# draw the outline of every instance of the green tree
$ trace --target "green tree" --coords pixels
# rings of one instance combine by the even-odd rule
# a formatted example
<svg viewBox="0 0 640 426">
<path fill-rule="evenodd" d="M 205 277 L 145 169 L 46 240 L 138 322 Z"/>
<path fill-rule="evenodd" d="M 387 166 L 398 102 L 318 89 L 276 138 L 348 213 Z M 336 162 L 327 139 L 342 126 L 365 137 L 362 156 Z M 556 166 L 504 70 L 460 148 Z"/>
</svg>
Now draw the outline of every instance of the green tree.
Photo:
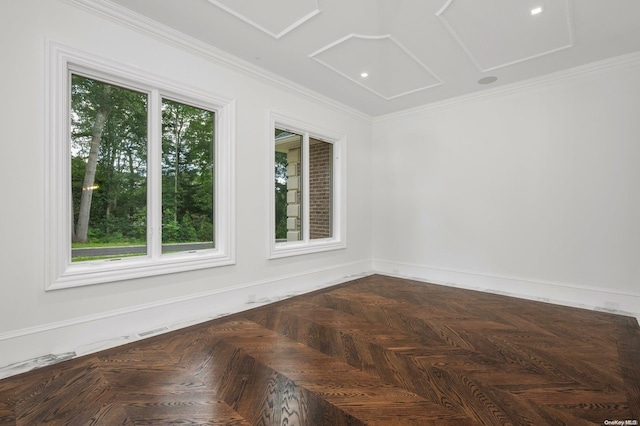
<svg viewBox="0 0 640 426">
<path fill-rule="evenodd" d="M 73 75 L 71 89 L 72 190 L 74 205 L 74 220 L 77 219 L 72 236 L 74 242 L 86 243 L 92 238 L 121 240 L 133 231 L 129 225 L 133 216 L 146 207 L 147 95 L 89 78 Z"/>
<path fill-rule="evenodd" d="M 142 245 L 146 242 L 147 182 L 147 147 L 148 95 L 94 79 L 73 75 L 71 87 L 71 149 L 72 195 L 74 210 L 73 243 L 110 244 L 130 243 Z M 162 101 L 162 204 L 163 242 L 210 242 L 214 240 L 214 143 L 215 137 L 214 112 L 166 99 Z"/>
<path fill-rule="evenodd" d="M 286 239 L 287 235 L 287 186 L 286 182 L 287 176 L 287 154 L 285 153 L 276 151 L 275 154 L 275 227 L 276 239 Z"/>
<path fill-rule="evenodd" d="M 111 86 L 97 83 L 96 81 L 73 76 L 72 93 L 72 110 L 75 116 L 82 117 L 82 124 L 90 126 L 91 138 L 89 144 L 89 152 L 85 168 L 78 220 L 73 236 L 74 240 L 80 242 L 87 242 L 90 213 L 98 159 L 102 137 L 104 127 L 112 107 L 111 96 Z"/>
<path fill-rule="evenodd" d="M 163 159 L 162 163 L 163 175 L 163 226 L 168 229 L 177 225 L 181 228 L 175 234 L 171 228 L 163 232 L 163 242 L 208 242 L 213 240 L 214 168 L 214 112 L 170 100 L 163 100 Z"/>
</svg>

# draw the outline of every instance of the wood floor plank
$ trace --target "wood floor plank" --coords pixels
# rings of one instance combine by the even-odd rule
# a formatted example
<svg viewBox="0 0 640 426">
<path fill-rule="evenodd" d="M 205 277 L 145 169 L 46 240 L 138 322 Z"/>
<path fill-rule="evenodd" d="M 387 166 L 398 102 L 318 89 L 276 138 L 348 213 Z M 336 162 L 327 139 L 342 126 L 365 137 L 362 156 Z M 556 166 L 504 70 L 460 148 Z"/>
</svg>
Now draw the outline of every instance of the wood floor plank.
<svg viewBox="0 0 640 426">
<path fill-rule="evenodd" d="M 146 344 L 126 351 L 111 353 L 100 358 L 100 365 L 104 375 L 116 391 L 114 398 L 123 408 L 135 424 L 156 424 L 179 423 L 245 425 L 251 424 L 229 406 L 187 366 L 180 365 L 178 361 L 184 352 L 199 353 L 188 349 L 193 347 L 191 338 L 186 340 L 187 344 L 177 335 L 159 343 L 150 345 Z M 193 338 L 195 333 L 191 332 L 189 337 Z"/>
<path fill-rule="evenodd" d="M 485 361 L 487 354 L 498 352 L 505 361 L 515 361 L 517 372 L 512 367 L 515 363 L 508 363 L 500 365 L 474 364 L 468 361 L 473 358 L 467 353 L 463 360 L 453 372 L 458 372 L 462 369 L 469 378 L 476 380 L 484 378 L 488 384 L 496 385 L 496 381 L 506 390 L 515 379 L 522 386 L 529 388 L 553 386 L 564 386 L 565 393 L 569 389 L 579 390 L 581 385 L 571 378 L 571 374 L 561 374 L 557 377 L 559 371 L 553 370 L 549 371 L 540 360 L 526 361 L 528 357 L 523 357 L 511 348 L 498 345 L 472 332 L 480 331 L 500 334 L 505 333 L 509 336 L 515 336 L 529 345 L 542 346 L 548 350 L 564 348 L 556 335 L 537 326 L 526 328 L 526 331 L 500 321 L 472 321 L 471 325 L 465 327 L 464 338 L 474 337 L 473 344 L 466 347 L 481 351 Z M 339 315 L 347 315 L 347 312 L 357 313 L 362 311 L 362 306 L 356 308 L 352 302 L 368 304 L 376 311 L 394 309 L 415 311 L 410 307 L 406 306 L 407 302 L 398 301 L 385 303 L 382 299 L 366 294 L 343 296 L 352 290 L 348 288 L 315 297 L 314 302 L 320 300 L 325 302 L 338 293 L 338 297 L 345 297 L 340 301 L 334 299 L 329 305 L 341 309 L 332 313 L 301 302 L 290 305 L 277 314 L 277 320 L 271 320 L 262 313 L 257 313 L 250 317 L 286 334 L 291 329 L 295 329 L 297 333 L 296 339 L 326 353 L 321 347 L 314 343 L 313 332 L 305 334 L 303 329 L 314 330 L 325 328 L 323 335 L 341 335 L 343 341 L 352 341 L 354 337 L 347 333 L 358 333 L 358 320 L 347 321 Z M 388 363 L 390 349 L 408 350 L 413 356 L 420 355 L 416 348 L 395 348 L 391 345 L 382 344 L 378 358 L 372 362 L 378 367 L 385 364 L 394 364 L 391 375 L 379 375 L 385 380 L 403 386 L 424 396 L 428 393 L 429 386 L 421 387 L 404 378 L 414 378 L 421 374 L 414 371 L 404 371 L 400 374 L 396 374 L 401 363 L 397 360 Z M 453 407 L 450 396 L 436 395 L 431 392 L 430 399 L 440 398 L 443 403 Z M 365 344 L 377 346 L 384 340 L 384 334 L 380 334 L 371 339 Z M 374 320 L 389 325 L 388 319 L 393 315 L 388 314 L 382 315 L 376 314 Z M 511 394 L 507 401 L 512 405 L 516 403 L 523 405 L 519 394 Z M 451 333 L 456 321 L 460 321 L 460 314 L 450 318 L 452 325 L 447 334 Z M 571 364 L 558 363 L 575 374 L 575 367 Z M 619 395 L 611 395 L 600 400 L 617 400 Z M 452 339 L 441 332 L 442 340 L 450 343 Z M 447 354 L 447 364 L 451 370 L 452 355 Z M 583 368 L 584 371 L 592 370 L 586 375 L 593 378 L 593 368 Z M 484 407 L 485 411 L 498 412 L 494 407 Z M 521 327 L 530 321 L 514 321 Z M 451 389 L 451 377 L 448 377 L 446 389 Z M 343 323 L 349 323 L 351 328 L 340 328 Z M 395 381 L 395 376 L 401 376 L 405 381 Z M 431 388 L 438 379 L 431 378 L 430 382 Z M 479 376 L 470 375 L 471 371 L 481 372 Z M 602 381 L 595 384 L 599 389 L 603 389 Z M 405 317 L 399 324 L 410 323 Z M 368 329 L 375 334 L 376 327 L 372 326 Z M 354 346 L 361 348 L 366 345 L 354 343 Z M 482 339 L 488 344 L 477 344 Z M 462 341 L 460 335 L 456 333 L 457 340 Z M 355 341 L 360 340 L 361 336 L 356 336 Z M 487 350 L 489 346 L 493 346 L 494 350 Z M 482 420 L 488 422 L 493 421 L 486 418 Z M 544 356 L 556 356 L 551 353 Z M 583 372 L 581 376 L 584 381 L 585 376 Z M 594 385 L 587 381 L 586 385 Z M 622 413 L 615 409 L 616 414 Z M 531 417 L 537 417 L 532 412 Z M 435 374 L 436 378 L 442 374 Z M 610 387 L 610 383 L 603 387 Z M 479 393 L 473 392 L 476 397 Z M 577 362 L 574 358 L 573 363 Z"/>
<path fill-rule="evenodd" d="M 617 326 L 615 335 L 619 360 L 619 370 L 623 381 L 631 415 L 630 418 L 636 419 L 640 425 L 640 328 L 638 322 L 629 317 L 615 317 L 614 321 Z"/>
<path fill-rule="evenodd" d="M 16 420 L 16 425 L 31 425 L 41 423 L 59 423 L 66 422 L 80 424 L 90 424 L 95 423 L 100 419 L 116 417 L 117 423 L 126 424 L 130 422 L 123 410 L 115 409 L 110 405 L 113 399 L 113 389 L 100 370 L 97 358 L 90 358 L 78 363 L 66 363 L 52 375 L 36 375 L 33 382 L 24 382 L 17 392 L 19 396 L 16 400 L 15 408 L 17 413 Z M 82 411 L 77 410 L 78 406 L 83 406 Z"/>
<path fill-rule="evenodd" d="M 256 323 L 248 321 L 236 321 L 211 330 L 212 334 L 220 337 L 230 344 L 241 348 L 246 352 L 272 369 L 278 371 L 302 387 L 316 394 L 321 395 L 323 399 L 367 423 L 391 410 L 397 424 L 402 424 L 405 415 L 397 412 L 400 406 L 407 405 L 407 423 L 418 409 L 424 419 L 462 419 L 450 411 L 428 401 L 411 392 L 375 379 L 348 365 L 269 330 Z"/>
<path fill-rule="evenodd" d="M 534 411 L 536 411 L 543 420 L 542 424 L 564 426 L 594 426 L 594 422 L 581 418 L 577 417 L 568 412 L 546 405 L 540 405 L 532 403 L 530 405 Z M 606 416 L 606 418 L 595 424 L 604 424 L 604 421 L 610 416 Z"/>
<path fill-rule="evenodd" d="M 555 364 L 558 359 L 563 359 L 566 355 L 559 357 L 550 351 L 540 355 L 538 340 L 536 336 L 540 334 L 535 330 L 527 332 L 533 338 L 528 341 L 536 347 L 532 349 L 514 344 L 499 336 L 494 336 L 487 339 L 487 335 L 497 334 L 497 329 L 493 327 L 483 330 L 472 332 L 477 326 L 467 327 L 465 322 L 456 325 L 456 321 L 450 321 L 448 325 L 444 325 L 441 318 L 428 318 L 432 313 L 416 311 L 414 307 L 404 302 L 394 301 L 385 306 L 379 296 L 362 295 L 358 297 L 353 294 L 353 290 L 347 289 L 352 293 L 349 300 L 358 300 L 358 302 L 351 302 L 351 310 L 359 311 L 367 310 L 367 306 L 362 306 L 363 302 L 374 306 L 372 310 L 392 308 L 406 316 L 424 320 L 428 326 L 436 331 L 443 341 L 455 347 L 466 349 L 472 352 L 488 356 L 497 362 L 516 363 L 532 371 L 542 372 L 552 372 L 562 379 L 572 381 L 576 372 L 572 365 L 582 362 L 573 353 L 567 362 Z M 585 379 L 592 377 L 595 386 L 602 386 L 602 382 L 595 378 L 593 369 L 584 368 L 582 373 Z M 556 343 L 552 344 L 547 340 L 545 346 L 562 348 L 567 351 L 565 339 L 556 337 Z M 591 348 L 602 353 L 603 341 L 592 343 Z M 511 337 L 510 331 L 506 329 L 506 338 Z M 557 369 L 559 365 L 563 365 L 563 370 Z M 346 291 L 340 290 L 340 294 L 344 295 Z M 533 350 L 540 356 L 534 356 Z M 584 348 L 584 341 L 580 345 Z M 551 358 L 547 363 L 546 358 Z M 548 338 L 548 334 L 542 337 Z M 361 305 L 354 309 L 357 304 Z M 600 361 L 604 358 L 599 356 Z M 612 383 L 606 385 L 611 387 Z"/>
<path fill-rule="evenodd" d="M 412 358 L 418 356 L 427 357 L 427 353 L 433 353 L 433 343 L 428 348 L 410 332 L 405 334 L 397 330 L 382 329 L 378 326 L 369 324 L 364 320 L 342 312 L 336 312 L 308 303 L 301 302 L 292 304 L 274 312 L 277 319 L 270 320 L 267 312 L 257 312 L 246 316 L 265 324 L 269 324 L 277 330 L 324 353 L 343 359 L 352 365 L 358 367 L 360 362 L 350 362 L 344 351 L 331 350 L 324 348 L 309 335 L 315 334 L 304 330 L 328 329 L 324 334 L 328 335 L 334 327 L 341 328 L 342 340 L 354 342 L 354 346 L 358 348 L 358 356 L 352 359 L 368 358 L 377 371 L 366 368 L 361 369 L 374 373 L 380 378 L 436 402 L 449 409 L 486 423 L 501 421 L 509 415 L 496 407 L 483 401 L 483 396 L 476 385 L 472 393 L 467 390 L 471 382 L 458 381 L 456 387 L 455 382 L 449 374 L 436 367 L 425 367 L 417 363 L 412 363 Z M 374 330 L 373 334 L 359 335 L 360 330 Z M 437 352 L 451 349 L 442 342 Z M 292 329 L 296 330 L 294 337 L 290 333 Z M 467 360 L 468 353 L 466 351 L 463 358 Z M 348 323 L 352 325 L 348 327 L 340 327 Z M 421 353 L 420 349 L 426 349 L 425 353 Z M 456 356 L 450 353 L 449 358 Z M 460 396 L 461 391 L 465 397 Z"/>
<path fill-rule="evenodd" d="M 606 420 L 640 420 L 640 328 L 635 318 L 573 308 L 377 275 L 366 277 L 341 285 L 44 368 L 0 381 L 0 425 L 67 424 L 125 425 L 144 424 L 287 425 L 361 426 L 366 425 L 600 425 Z"/>
<path fill-rule="evenodd" d="M 8 380 L 0 381 L 0 425 L 15 425 L 16 423 L 15 405 L 16 397 L 16 391 L 15 393 L 16 384 Z"/>
</svg>

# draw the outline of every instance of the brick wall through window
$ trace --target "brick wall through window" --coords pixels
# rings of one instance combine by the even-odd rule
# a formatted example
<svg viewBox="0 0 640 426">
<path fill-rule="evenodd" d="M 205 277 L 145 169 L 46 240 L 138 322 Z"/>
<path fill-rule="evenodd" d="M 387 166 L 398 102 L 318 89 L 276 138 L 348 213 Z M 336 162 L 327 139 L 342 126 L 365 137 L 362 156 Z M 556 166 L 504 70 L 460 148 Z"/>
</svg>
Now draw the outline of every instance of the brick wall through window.
<svg viewBox="0 0 640 426">
<path fill-rule="evenodd" d="M 332 208 L 333 164 L 333 144 L 313 139 L 309 139 L 309 235 L 310 239 L 332 238 Z"/>
</svg>

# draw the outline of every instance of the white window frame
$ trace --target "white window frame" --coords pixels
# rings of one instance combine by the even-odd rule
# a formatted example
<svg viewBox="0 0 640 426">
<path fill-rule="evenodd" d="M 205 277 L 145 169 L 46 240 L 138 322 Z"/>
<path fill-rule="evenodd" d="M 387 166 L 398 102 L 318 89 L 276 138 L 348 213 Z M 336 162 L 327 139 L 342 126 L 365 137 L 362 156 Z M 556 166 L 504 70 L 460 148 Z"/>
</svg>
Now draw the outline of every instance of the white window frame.
<svg viewBox="0 0 640 426">
<path fill-rule="evenodd" d="M 269 203 L 268 226 L 269 231 L 268 258 L 273 259 L 328 251 L 346 248 L 346 142 L 347 138 L 345 134 L 329 130 L 316 126 L 270 111 L 268 115 L 268 138 L 270 149 L 269 153 L 268 182 Z M 276 242 L 275 219 L 275 181 L 274 177 L 275 163 L 275 150 L 276 144 L 275 129 L 285 130 L 302 136 L 302 150 L 303 154 L 302 169 L 302 188 L 303 194 L 302 209 L 303 221 L 302 226 L 303 238 L 299 241 Z M 319 140 L 333 144 L 332 231 L 332 237 L 320 239 L 309 239 L 309 163 L 308 156 L 310 138 Z"/>
<path fill-rule="evenodd" d="M 68 288 L 235 264 L 235 130 L 236 114 L 235 100 L 222 97 L 131 67 L 76 50 L 50 41 L 47 50 L 47 112 L 45 158 L 46 217 L 45 230 L 45 290 Z M 72 205 L 71 194 L 70 103 L 70 75 L 73 73 L 149 94 L 147 204 L 147 256 L 120 258 L 117 262 L 108 260 L 71 262 Z M 163 98 L 214 111 L 216 138 L 214 145 L 215 172 L 214 189 L 214 249 L 162 254 L 161 171 L 161 103 Z"/>
</svg>

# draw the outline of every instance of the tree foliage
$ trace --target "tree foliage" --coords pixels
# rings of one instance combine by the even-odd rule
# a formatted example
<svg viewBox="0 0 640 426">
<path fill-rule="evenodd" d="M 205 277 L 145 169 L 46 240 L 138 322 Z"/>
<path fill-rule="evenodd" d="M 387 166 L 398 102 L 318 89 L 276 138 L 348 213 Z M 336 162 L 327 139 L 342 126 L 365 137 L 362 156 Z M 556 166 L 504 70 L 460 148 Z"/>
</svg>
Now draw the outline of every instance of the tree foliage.
<svg viewBox="0 0 640 426">
<path fill-rule="evenodd" d="M 71 88 L 71 160 L 74 242 L 105 243 L 132 243 L 145 244 L 147 235 L 148 133 L 149 111 L 147 94 L 73 74 Z M 214 181 L 213 153 L 214 141 L 214 112 L 168 100 L 163 100 L 162 113 L 162 205 L 163 243 L 213 241 Z"/>
<path fill-rule="evenodd" d="M 147 138 L 147 98 L 145 94 L 75 75 L 72 77 L 71 100 L 72 158 L 72 190 L 74 205 L 74 218 L 77 224 L 74 241 L 81 242 L 110 240 L 115 242 L 129 239 L 145 241 L 147 231 L 140 232 L 140 225 L 146 229 L 146 217 L 140 217 L 139 210 L 146 208 Z M 134 217 L 144 220 L 142 224 L 131 222 Z"/>
<path fill-rule="evenodd" d="M 209 241 L 213 241 L 214 200 L 213 185 L 214 178 L 213 125 L 214 113 L 206 110 L 165 99 L 163 103 L 163 159 L 162 163 L 163 189 L 163 242 Z M 173 232 L 176 227 L 181 229 L 176 233 Z M 172 231 L 168 230 L 169 225 Z"/>
<path fill-rule="evenodd" d="M 275 229 L 276 239 L 279 240 L 287 238 L 287 172 L 287 154 L 285 153 L 276 151 L 275 155 Z"/>
</svg>

